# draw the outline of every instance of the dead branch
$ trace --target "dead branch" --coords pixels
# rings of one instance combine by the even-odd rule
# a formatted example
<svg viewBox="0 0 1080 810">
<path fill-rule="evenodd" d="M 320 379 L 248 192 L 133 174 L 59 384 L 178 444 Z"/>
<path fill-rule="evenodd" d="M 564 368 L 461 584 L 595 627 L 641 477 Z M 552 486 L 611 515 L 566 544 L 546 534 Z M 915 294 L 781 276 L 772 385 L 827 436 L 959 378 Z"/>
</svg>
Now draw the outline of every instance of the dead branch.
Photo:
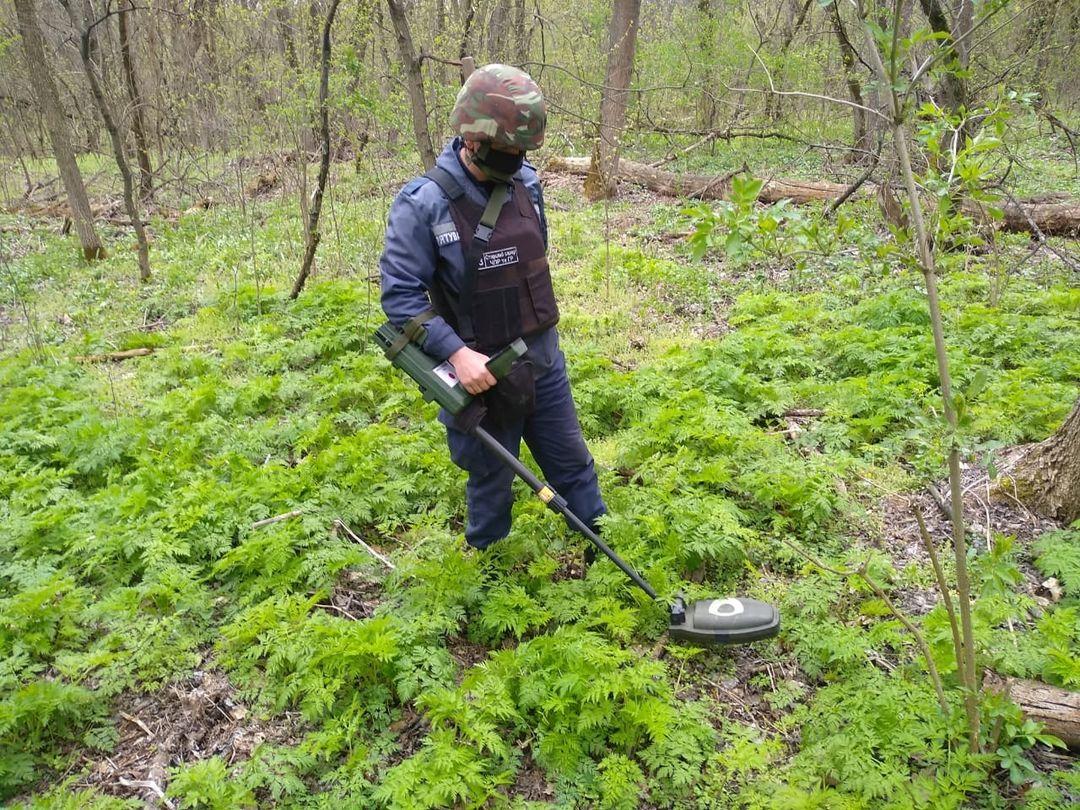
<svg viewBox="0 0 1080 810">
<path fill-rule="evenodd" d="M 128 359 L 150 355 L 156 350 L 151 347 L 142 347 L 121 351 L 79 356 L 74 357 L 75 362 L 86 363 L 119 362 Z"/>
<path fill-rule="evenodd" d="M 250 527 L 252 530 L 294 518 L 300 516 L 302 512 L 301 508 L 288 512 L 254 522 Z"/>
<path fill-rule="evenodd" d="M 352 540 L 358 544 L 374 557 L 386 566 L 391 571 L 396 570 L 396 566 L 392 562 L 361 539 L 339 518 L 335 518 L 333 523 L 334 527 L 339 528 Z"/>
</svg>

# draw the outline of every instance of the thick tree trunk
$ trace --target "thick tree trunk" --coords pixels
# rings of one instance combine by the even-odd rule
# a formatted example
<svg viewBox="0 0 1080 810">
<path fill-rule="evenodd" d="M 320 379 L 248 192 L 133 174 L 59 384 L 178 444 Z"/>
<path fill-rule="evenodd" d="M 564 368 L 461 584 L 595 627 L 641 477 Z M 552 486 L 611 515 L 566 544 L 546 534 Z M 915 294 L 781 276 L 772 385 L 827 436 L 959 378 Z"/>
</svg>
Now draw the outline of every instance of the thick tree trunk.
<svg viewBox="0 0 1080 810">
<path fill-rule="evenodd" d="M 46 61 L 43 38 L 38 26 L 33 0 L 15 0 L 15 4 L 27 67 L 45 123 L 48 135 L 72 213 L 72 218 L 81 243 L 83 254 L 88 260 L 104 258 L 106 254 L 94 225 L 92 213 L 81 174 L 71 145 L 69 123 L 61 106 L 53 75 Z"/>
<path fill-rule="evenodd" d="M 508 28 L 510 12 L 509 5 L 509 0 L 496 0 L 489 19 L 487 37 L 489 55 L 492 61 L 503 63 L 508 62 L 510 45 L 508 34 Z"/>
<path fill-rule="evenodd" d="M 1010 474 L 1025 504 L 1044 516 L 1069 524 L 1080 519 L 1080 398 L 1058 431 L 1044 441 L 1033 446 L 1015 462 Z"/>
<path fill-rule="evenodd" d="M 132 106 L 132 129 L 136 146 L 137 160 L 139 167 L 139 196 L 144 201 L 150 200 L 153 193 L 152 174 L 141 95 L 137 84 L 130 40 L 130 27 L 132 23 L 128 19 L 135 11 L 133 0 L 125 0 L 123 9 L 119 15 L 119 35 L 123 69 L 127 90 Z"/>
<path fill-rule="evenodd" d="M 526 6 L 526 0 L 515 0 L 513 20 L 514 41 L 513 58 L 516 62 L 521 63 L 528 61 L 530 53 L 533 29 L 533 22 L 528 17 Z"/>
<path fill-rule="evenodd" d="M 420 63 L 416 56 L 410 28 L 403 5 L 399 0 L 386 0 L 395 34 L 400 59 L 406 75 L 406 85 L 410 101 L 414 133 L 421 158 L 426 169 L 430 169 L 435 164 L 435 153 L 433 148 L 428 125 L 428 114 Z"/>
<path fill-rule="evenodd" d="M 956 42 L 958 38 L 971 29 L 972 20 L 970 8 L 971 0 L 955 0 L 957 15 L 956 26 L 950 25 L 941 0 L 919 0 L 919 4 L 928 21 L 933 32 L 946 38 L 942 46 L 950 51 L 948 66 L 937 93 L 941 106 L 950 112 L 955 112 L 968 103 L 968 87 L 960 75 L 960 71 L 967 67 L 969 42 L 965 41 Z"/>
<path fill-rule="evenodd" d="M 319 174 L 310 212 L 307 230 L 307 243 L 300 271 L 293 285 L 290 298 L 295 299 L 304 287 L 314 262 L 315 254 L 321 238 L 319 223 L 322 202 L 330 165 L 330 139 L 327 103 L 329 68 L 331 53 L 331 31 L 339 0 L 331 0 L 323 29 L 321 49 L 321 68 L 319 98 L 319 107 L 321 138 L 321 156 Z"/>
<path fill-rule="evenodd" d="M 126 209 L 136 233 L 140 281 L 148 281 L 151 275 L 149 262 L 147 238 L 135 194 L 133 177 L 126 157 L 123 139 L 118 126 L 110 110 L 95 69 L 90 60 L 93 21 L 89 20 L 81 21 L 68 0 L 62 0 L 74 29 L 81 32 L 80 41 L 80 56 L 98 111 L 109 134 L 115 159 L 122 178 L 125 204 Z"/>
<path fill-rule="evenodd" d="M 586 179 L 584 189 L 586 197 L 592 200 L 615 197 L 617 189 L 620 145 L 629 99 L 629 89 L 635 54 L 640 15 L 640 0 L 615 0 L 609 30 L 608 59 L 600 111 L 599 141 L 593 157 L 593 164 Z"/>
<path fill-rule="evenodd" d="M 856 64 L 857 55 L 844 27 L 839 3 L 832 3 L 832 10 L 837 39 L 840 49 L 841 60 L 844 67 L 845 79 L 851 101 L 859 107 L 852 107 L 853 119 L 853 148 L 863 151 L 854 154 L 855 161 L 866 161 L 872 158 L 872 135 L 867 121 L 868 113 L 864 108 L 866 104 L 862 92 L 862 85 Z"/>
</svg>

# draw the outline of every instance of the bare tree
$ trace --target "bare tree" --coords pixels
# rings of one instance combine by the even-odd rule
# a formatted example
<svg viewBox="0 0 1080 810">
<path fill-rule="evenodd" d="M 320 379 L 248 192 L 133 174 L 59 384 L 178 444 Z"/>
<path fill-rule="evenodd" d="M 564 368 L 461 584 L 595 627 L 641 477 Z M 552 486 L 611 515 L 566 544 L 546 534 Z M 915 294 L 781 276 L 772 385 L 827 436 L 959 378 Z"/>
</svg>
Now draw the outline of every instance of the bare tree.
<svg viewBox="0 0 1080 810">
<path fill-rule="evenodd" d="M 499 62 L 505 62 L 509 60 L 510 45 L 508 30 L 510 18 L 509 0 L 496 0 L 491 12 L 487 30 L 488 54 L 492 61 Z"/>
<path fill-rule="evenodd" d="M 319 103 L 321 146 L 320 168 L 307 226 L 307 242 L 300 272 L 295 281 L 289 298 L 295 299 L 303 289 L 314 262 L 315 254 L 321 239 L 319 224 L 322 202 L 329 171 L 331 150 L 327 101 L 331 50 L 331 31 L 339 0 L 331 0 L 322 34 Z"/>
<path fill-rule="evenodd" d="M 435 155 L 428 125 L 428 114 L 420 62 L 415 51 L 411 31 L 404 8 L 400 0 L 387 0 L 388 7 L 397 43 L 399 56 L 406 75 L 406 86 L 410 101 L 414 132 L 418 149 L 425 168 L 431 168 L 435 163 Z"/>
<path fill-rule="evenodd" d="M 15 0 L 15 4 L 27 67 L 34 89 L 72 213 L 72 219 L 81 243 L 83 254 L 88 260 L 104 258 L 106 254 L 95 228 L 92 213 L 82 177 L 71 144 L 69 122 L 61 106 L 52 71 L 46 61 L 43 38 L 37 22 L 33 0 Z"/>
<path fill-rule="evenodd" d="M 526 0 L 515 0 L 513 24 L 514 38 L 513 58 L 520 62 L 528 61 L 532 38 L 533 27 L 531 19 L 527 19 Z"/>
<path fill-rule="evenodd" d="M 139 196 L 144 201 L 151 199 L 153 193 L 152 174 L 143 110 L 144 106 L 138 86 L 131 45 L 130 28 L 132 24 L 128 18 L 134 14 L 135 8 L 132 0 L 123 0 L 123 6 L 118 16 L 120 47 L 125 83 L 132 106 L 132 130 L 135 140 L 137 160 L 139 167 Z"/>
<path fill-rule="evenodd" d="M 606 75 L 601 102 L 599 136 L 589 173 L 584 184 L 585 196 L 591 200 L 615 197 L 617 184 L 619 153 L 628 104 L 630 80 L 633 69 L 640 15 L 640 0 L 615 0 L 609 28 L 609 43 Z"/>
<path fill-rule="evenodd" d="M 133 178 L 126 156 L 123 136 L 106 100 L 101 81 L 91 61 L 91 41 L 94 27 L 105 20 L 109 15 L 94 21 L 80 21 L 78 13 L 73 9 L 69 0 L 59 0 L 66 9 L 73 28 L 80 33 L 80 58 L 98 110 L 110 138 L 115 159 L 122 178 L 126 210 L 136 233 L 140 280 L 147 281 L 150 277 L 150 270 L 147 237 L 135 195 Z"/>
<path fill-rule="evenodd" d="M 719 85 L 715 72 L 716 50 L 718 44 L 719 32 L 717 13 L 712 4 L 712 0 L 697 0 L 698 13 L 697 17 L 699 57 L 702 69 L 701 76 L 702 87 L 699 102 L 699 117 L 702 130 L 712 130 L 716 125 L 717 114 L 716 89 Z"/>
<path fill-rule="evenodd" d="M 853 147 L 864 152 L 853 153 L 856 159 L 867 158 L 871 148 L 873 137 L 868 120 L 868 115 L 862 91 L 862 84 L 857 64 L 858 55 L 847 33 L 840 10 L 840 3 L 835 2 L 831 5 L 837 40 L 840 48 L 841 61 L 844 68 L 845 81 L 853 106 L 851 107 L 853 118 Z"/>
</svg>

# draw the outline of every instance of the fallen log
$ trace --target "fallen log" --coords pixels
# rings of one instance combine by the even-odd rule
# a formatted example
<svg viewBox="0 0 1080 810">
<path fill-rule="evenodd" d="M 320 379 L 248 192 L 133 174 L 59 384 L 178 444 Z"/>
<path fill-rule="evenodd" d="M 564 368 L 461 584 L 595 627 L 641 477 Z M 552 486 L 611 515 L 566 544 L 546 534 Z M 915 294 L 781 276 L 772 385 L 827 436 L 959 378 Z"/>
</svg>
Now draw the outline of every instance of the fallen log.
<svg viewBox="0 0 1080 810">
<path fill-rule="evenodd" d="M 620 179 L 642 185 L 660 194 L 710 200 L 726 199 L 730 196 L 732 175 L 704 175 L 672 172 L 620 158 L 618 175 Z M 773 179 L 765 182 L 759 195 L 760 202 L 773 203 L 785 198 L 800 203 L 821 200 L 830 200 L 838 197 L 847 190 L 848 185 L 823 181 L 813 181 Z M 545 165 L 545 170 L 580 175 L 587 174 L 591 158 L 565 157 L 551 157 Z"/>
<path fill-rule="evenodd" d="M 1071 750 L 1080 750 L 1080 692 L 1066 690 L 1043 682 L 1009 677 L 1003 679 L 995 673 L 987 676 L 986 686 L 995 691 L 1001 691 L 1019 706 L 1025 717 L 1041 723 L 1047 732 L 1060 738 Z"/>
<path fill-rule="evenodd" d="M 1003 207 L 1004 219 L 1000 226 L 1004 230 L 1012 232 L 1034 232 L 1032 223 L 1046 236 L 1067 236 L 1076 237 L 1080 236 L 1080 201 L 1069 201 L 1058 203 L 1049 203 L 1021 200 L 1017 203 L 1009 203 Z"/>
<path fill-rule="evenodd" d="M 731 175 L 706 175 L 674 172 L 620 158 L 618 179 L 640 185 L 663 195 L 708 200 L 724 200 L 731 196 Z M 1080 236 L 1080 200 L 1021 200 L 1003 205 L 1004 218 L 996 224 L 1002 231 L 1040 233 L 1050 236 Z M 775 178 L 764 182 L 758 198 L 761 203 L 773 203 L 786 198 L 800 204 L 837 199 L 850 189 L 848 184 L 819 181 Z M 545 165 L 545 170 L 583 176 L 589 171 L 590 158 L 554 156 Z M 865 196 L 877 189 L 874 184 L 866 183 L 853 196 Z M 969 202 L 964 207 L 968 212 L 982 218 L 979 204 Z"/>
<path fill-rule="evenodd" d="M 117 362 L 132 358 L 149 355 L 153 353 L 154 349 L 149 347 L 143 347 L 127 350 L 107 353 L 78 356 L 74 358 L 76 362 L 86 363 Z"/>
</svg>

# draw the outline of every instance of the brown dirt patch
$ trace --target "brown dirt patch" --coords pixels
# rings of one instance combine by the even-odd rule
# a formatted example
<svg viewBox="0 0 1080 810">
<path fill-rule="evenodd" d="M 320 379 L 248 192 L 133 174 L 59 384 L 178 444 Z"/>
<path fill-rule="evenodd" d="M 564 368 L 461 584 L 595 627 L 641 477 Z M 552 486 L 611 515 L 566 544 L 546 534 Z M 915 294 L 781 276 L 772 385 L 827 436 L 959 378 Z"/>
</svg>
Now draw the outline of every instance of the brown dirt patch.
<svg viewBox="0 0 1080 810">
<path fill-rule="evenodd" d="M 114 715 L 121 737 L 114 751 L 107 756 L 86 752 L 81 757 L 86 771 L 76 786 L 94 788 L 109 795 L 143 799 L 156 805 L 159 791 L 167 788 L 169 767 L 220 755 L 228 764 L 249 758 L 255 747 L 264 742 L 289 745 L 297 743 L 304 730 L 299 713 L 288 712 L 271 720 L 256 719 L 238 698 L 226 675 L 217 669 L 196 670 L 190 677 L 152 693 L 124 692 L 114 701 Z"/>
<path fill-rule="evenodd" d="M 1041 584 L 1043 578 L 1034 567 L 1030 544 L 1044 533 L 1060 528 L 1059 523 L 1036 516 L 1014 493 L 996 488 L 982 468 L 970 466 L 963 471 L 962 482 L 964 514 L 968 532 L 968 544 L 979 553 L 986 553 L 997 534 L 1016 537 L 1017 562 L 1025 578 L 1019 587 L 1041 602 L 1047 595 Z M 880 503 L 881 533 L 871 544 L 885 552 L 900 569 L 908 564 L 929 565 L 930 559 L 921 539 L 913 509 L 921 510 L 931 537 L 935 540 L 937 553 L 943 561 L 952 559 L 951 525 L 938 501 L 948 504 L 949 485 L 947 478 L 932 485 L 940 497 L 935 497 L 928 488 L 917 492 L 886 496 Z M 937 603 L 938 597 L 934 590 L 918 591 L 911 590 L 902 597 L 902 607 L 917 616 L 926 613 Z"/>
<path fill-rule="evenodd" d="M 459 685 L 465 671 L 485 661 L 488 657 L 490 650 L 483 645 L 473 642 L 462 636 L 457 636 L 446 641 L 447 648 L 460 669 L 456 680 Z"/>
<path fill-rule="evenodd" d="M 401 717 L 389 726 L 389 730 L 393 733 L 399 748 L 387 758 L 385 768 L 390 768 L 410 757 L 418 751 L 430 730 L 430 726 L 426 719 L 416 711 L 412 705 L 403 706 Z"/>
<path fill-rule="evenodd" d="M 371 617 L 382 600 L 382 586 L 380 582 L 373 580 L 370 576 L 356 570 L 345 570 L 340 576 L 326 603 L 320 603 L 317 607 L 355 621 Z"/>
<path fill-rule="evenodd" d="M 526 752 L 519 767 L 514 784 L 509 787 L 505 794 L 509 798 L 519 798 L 526 801 L 543 802 L 550 802 L 554 797 L 555 793 L 554 789 L 547 781 L 543 771 L 532 758 L 531 753 Z"/>
<path fill-rule="evenodd" d="M 678 698 L 689 701 L 710 698 L 723 712 L 716 720 L 729 719 L 783 737 L 790 736 L 780 730 L 779 721 L 792 710 L 789 703 L 805 702 L 813 691 L 808 679 L 794 660 L 779 660 L 762 656 L 752 645 L 737 645 L 725 649 L 723 653 L 707 653 L 690 659 L 683 664 L 672 662 L 673 678 L 676 682 Z M 729 660 L 718 660 L 719 655 Z"/>
</svg>

